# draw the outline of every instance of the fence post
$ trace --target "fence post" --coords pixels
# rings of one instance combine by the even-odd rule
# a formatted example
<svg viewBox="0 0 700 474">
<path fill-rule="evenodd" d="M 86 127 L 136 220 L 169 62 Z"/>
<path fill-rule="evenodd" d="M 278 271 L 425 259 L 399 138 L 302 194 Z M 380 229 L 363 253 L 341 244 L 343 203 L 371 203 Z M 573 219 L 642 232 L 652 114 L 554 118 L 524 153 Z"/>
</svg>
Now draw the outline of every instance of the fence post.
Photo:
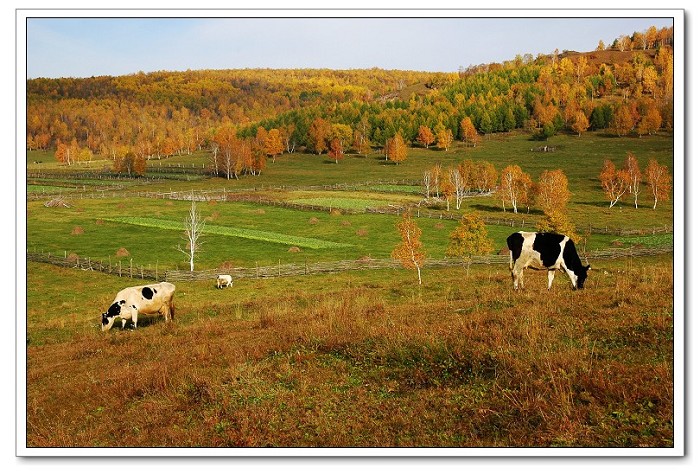
<svg viewBox="0 0 700 474">
<path fill-rule="evenodd" d="M 122 269 L 121 260 L 119 260 L 119 275 L 121 278 L 122 274 Z"/>
</svg>

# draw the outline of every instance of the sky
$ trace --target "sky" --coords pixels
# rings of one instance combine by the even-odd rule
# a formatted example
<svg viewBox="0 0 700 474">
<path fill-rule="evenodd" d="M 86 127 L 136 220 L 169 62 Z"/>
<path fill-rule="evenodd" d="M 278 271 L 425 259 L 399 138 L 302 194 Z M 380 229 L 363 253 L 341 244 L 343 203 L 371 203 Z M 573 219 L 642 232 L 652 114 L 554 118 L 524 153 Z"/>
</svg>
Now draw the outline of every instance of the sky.
<svg viewBox="0 0 700 474">
<path fill-rule="evenodd" d="M 520 54 L 549 54 L 555 50 L 591 51 L 601 39 L 608 45 L 618 36 L 644 30 L 651 26 L 659 28 L 672 25 L 672 18 L 430 18 L 368 17 L 364 12 L 364 17 L 350 18 L 166 18 L 52 18 L 28 17 L 26 21 L 26 42 L 27 78 L 46 77 L 86 77 L 104 75 L 121 75 L 162 70 L 262 68 L 320 68 L 343 69 L 372 68 L 456 72 L 458 67 L 509 60 Z"/>
</svg>

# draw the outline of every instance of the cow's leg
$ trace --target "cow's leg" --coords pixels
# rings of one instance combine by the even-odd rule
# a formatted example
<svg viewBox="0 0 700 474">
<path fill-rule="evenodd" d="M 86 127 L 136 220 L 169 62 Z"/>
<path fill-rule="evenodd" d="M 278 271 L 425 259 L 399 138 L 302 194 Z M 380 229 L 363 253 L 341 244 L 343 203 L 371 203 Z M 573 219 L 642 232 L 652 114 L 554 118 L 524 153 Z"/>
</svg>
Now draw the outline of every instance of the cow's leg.
<svg viewBox="0 0 700 474">
<path fill-rule="evenodd" d="M 520 289 L 520 290 L 524 289 L 524 280 L 523 276 L 525 265 L 516 261 L 514 264 L 512 272 L 513 272 L 514 283 L 514 287 L 516 290 Z"/>
<path fill-rule="evenodd" d="M 548 269 L 548 285 L 547 289 L 550 290 L 554 279 L 556 270 L 554 269 Z"/>
<path fill-rule="evenodd" d="M 171 315 L 170 308 L 168 304 L 164 304 L 161 308 L 159 312 L 164 318 L 167 323 L 171 320 Z"/>
<path fill-rule="evenodd" d="M 574 272 L 564 267 L 561 269 L 566 273 L 570 280 L 573 288 L 575 291 L 577 288 L 577 279 L 578 279 Z"/>
<path fill-rule="evenodd" d="M 132 307 L 130 309 L 130 316 L 133 323 L 134 329 L 136 329 L 137 325 L 138 315 L 138 311 L 136 307 L 132 305 Z"/>
</svg>

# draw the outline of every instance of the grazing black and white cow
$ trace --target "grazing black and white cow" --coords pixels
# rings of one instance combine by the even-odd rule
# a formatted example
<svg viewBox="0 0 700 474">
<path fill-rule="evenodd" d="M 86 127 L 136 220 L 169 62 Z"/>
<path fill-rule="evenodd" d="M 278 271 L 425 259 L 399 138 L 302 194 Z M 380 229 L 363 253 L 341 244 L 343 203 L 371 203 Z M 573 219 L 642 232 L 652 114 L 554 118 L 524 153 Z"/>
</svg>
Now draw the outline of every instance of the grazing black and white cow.
<svg viewBox="0 0 700 474">
<path fill-rule="evenodd" d="M 219 289 L 232 286 L 232 276 L 227 274 L 217 275 L 217 283 L 216 285 Z"/>
<path fill-rule="evenodd" d="M 102 331 L 110 330 L 116 317 L 121 317 L 123 329 L 126 324 L 127 320 L 131 319 L 136 329 L 138 314 L 158 314 L 163 315 L 166 321 L 170 321 L 174 316 L 175 309 L 173 299 L 176 286 L 168 282 L 160 283 L 126 288 L 118 292 L 107 312 L 102 314 Z"/>
<path fill-rule="evenodd" d="M 568 236 L 552 233 L 521 232 L 512 233 L 507 239 L 507 244 L 510 251 L 510 267 L 513 279 L 514 289 L 523 288 L 523 272 L 524 268 L 548 269 L 548 289 L 551 289 L 556 269 L 560 270 L 568 275 L 574 289 L 583 289 L 590 265 L 584 267 L 577 253 L 573 242 Z"/>
</svg>

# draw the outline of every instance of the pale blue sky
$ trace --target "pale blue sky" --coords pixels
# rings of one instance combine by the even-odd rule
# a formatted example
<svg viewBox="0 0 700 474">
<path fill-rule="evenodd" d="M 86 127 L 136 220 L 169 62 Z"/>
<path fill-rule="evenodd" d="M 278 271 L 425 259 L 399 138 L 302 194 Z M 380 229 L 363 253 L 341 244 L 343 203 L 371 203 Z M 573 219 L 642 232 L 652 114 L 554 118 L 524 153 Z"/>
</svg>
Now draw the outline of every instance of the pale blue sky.
<svg viewBox="0 0 700 474">
<path fill-rule="evenodd" d="M 601 38 L 607 45 L 620 35 L 646 30 L 650 26 L 672 26 L 672 18 L 353 18 L 294 19 L 290 18 L 228 19 L 224 18 L 120 18 L 27 18 L 27 77 L 85 77 L 103 75 L 119 75 L 160 70 L 263 68 L 318 68 L 351 69 L 372 67 L 429 71 L 457 71 L 460 66 L 508 60 L 519 54 L 551 53 L 555 48 L 582 51 L 593 50 Z"/>
</svg>

